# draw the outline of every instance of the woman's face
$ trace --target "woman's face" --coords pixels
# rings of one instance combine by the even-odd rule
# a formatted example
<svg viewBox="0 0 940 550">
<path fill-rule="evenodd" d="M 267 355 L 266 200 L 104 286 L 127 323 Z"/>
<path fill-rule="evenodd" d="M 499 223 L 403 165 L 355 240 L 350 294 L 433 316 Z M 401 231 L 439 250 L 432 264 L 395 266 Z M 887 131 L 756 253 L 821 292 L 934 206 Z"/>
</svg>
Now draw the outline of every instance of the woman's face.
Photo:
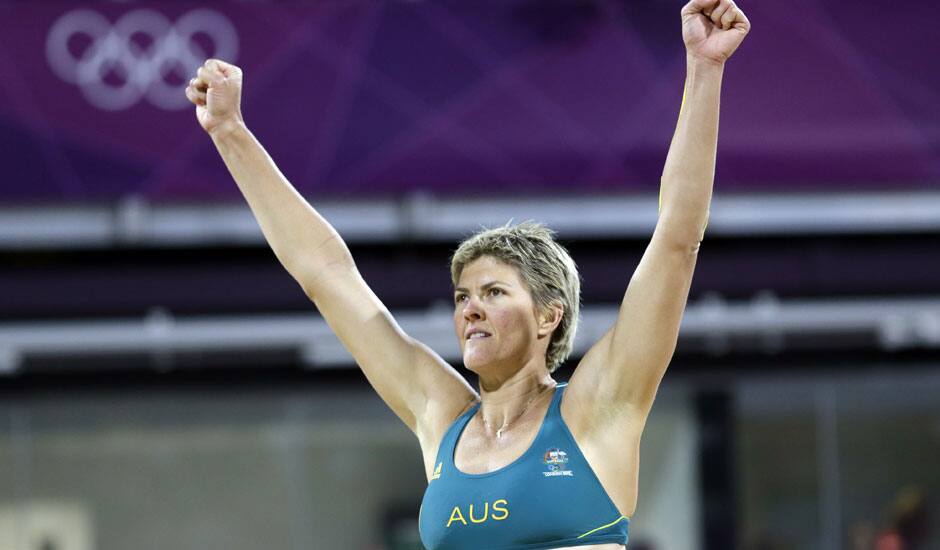
<svg viewBox="0 0 940 550">
<path fill-rule="evenodd" d="M 519 368 L 538 352 L 535 348 L 538 326 L 535 304 L 517 269 L 490 256 L 483 256 L 468 264 L 461 273 L 454 295 L 454 323 L 465 366 L 479 375 L 488 372 L 502 372 L 506 369 Z M 484 332 L 486 336 L 467 337 L 476 330 Z"/>
</svg>

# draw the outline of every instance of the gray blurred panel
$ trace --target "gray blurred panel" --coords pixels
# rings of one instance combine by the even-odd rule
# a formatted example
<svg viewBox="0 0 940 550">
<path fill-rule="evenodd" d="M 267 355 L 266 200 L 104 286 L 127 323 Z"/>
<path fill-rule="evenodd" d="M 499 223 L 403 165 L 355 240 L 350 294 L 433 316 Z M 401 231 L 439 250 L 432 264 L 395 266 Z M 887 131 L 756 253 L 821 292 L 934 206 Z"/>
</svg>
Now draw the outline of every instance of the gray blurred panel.
<svg viewBox="0 0 940 550">
<path fill-rule="evenodd" d="M 245 359 L 255 354 L 259 362 L 266 351 L 292 351 L 310 368 L 348 366 L 355 364 L 323 319 L 311 314 L 178 318 L 160 309 L 143 319 L 54 321 L 0 324 L 0 371 L 13 372 L 34 361 L 52 358 L 62 365 L 86 357 L 102 364 L 110 357 L 120 358 L 136 354 L 159 364 L 174 365 L 174 354 L 201 353 L 235 353 Z M 895 351 L 940 348 L 940 298 L 828 300 L 780 300 L 766 292 L 747 302 L 729 302 L 713 294 L 687 306 L 680 331 L 679 345 L 718 356 L 742 349 L 772 354 L 788 350 L 829 350 L 850 349 Z M 397 312 L 396 319 L 409 335 L 427 344 L 448 361 L 460 361 L 450 308 L 441 306 L 422 311 Z M 583 307 L 579 329 L 572 354 L 579 357 L 617 321 L 618 305 Z"/>
<path fill-rule="evenodd" d="M 545 223 L 565 239 L 649 238 L 657 221 L 657 196 L 625 195 L 482 199 L 468 197 L 463 199 L 441 198 L 417 193 L 400 200 L 309 200 L 350 244 L 414 242 L 435 243 L 455 242 L 481 229 L 529 219 Z M 86 248 L 106 249 L 117 246 L 164 247 L 202 247 L 222 245 L 264 245 L 264 239 L 248 207 L 242 204 L 153 205 L 140 198 L 130 198 L 114 205 L 74 207 L 0 206 L 0 249 L 15 250 Z M 738 195 L 719 192 L 714 196 L 706 237 L 765 237 L 795 235 L 859 235 L 940 232 L 940 192 L 825 194 L 813 193 Z"/>
</svg>

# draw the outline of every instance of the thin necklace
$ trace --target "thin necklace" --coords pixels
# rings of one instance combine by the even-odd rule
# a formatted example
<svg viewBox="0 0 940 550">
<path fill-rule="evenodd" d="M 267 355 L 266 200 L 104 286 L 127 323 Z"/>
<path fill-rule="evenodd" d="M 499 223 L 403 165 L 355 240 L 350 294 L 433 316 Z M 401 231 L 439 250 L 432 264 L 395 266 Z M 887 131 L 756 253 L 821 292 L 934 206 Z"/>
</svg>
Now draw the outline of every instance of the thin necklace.
<svg viewBox="0 0 940 550">
<path fill-rule="evenodd" d="M 547 391 L 543 389 L 538 391 L 535 395 L 528 400 L 521 413 L 519 414 L 510 421 L 505 423 L 501 428 L 496 431 L 497 439 L 501 439 L 502 432 L 509 428 L 511 424 L 524 415 L 533 401 Z M 481 418 L 486 428 L 492 429 L 485 419 L 482 414 L 482 408 L 481 411 Z M 554 386 L 550 386 L 553 388 L 557 386 L 557 382 Z"/>
</svg>

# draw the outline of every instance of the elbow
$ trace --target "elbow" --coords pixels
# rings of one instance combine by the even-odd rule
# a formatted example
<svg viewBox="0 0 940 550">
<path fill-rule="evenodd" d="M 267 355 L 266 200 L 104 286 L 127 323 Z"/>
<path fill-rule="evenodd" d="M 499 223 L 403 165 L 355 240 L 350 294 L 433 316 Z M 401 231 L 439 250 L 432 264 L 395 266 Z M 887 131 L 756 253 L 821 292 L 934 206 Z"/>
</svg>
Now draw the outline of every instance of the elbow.
<svg viewBox="0 0 940 550">
<path fill-rule="evenodd" d="M 276 255 L 284 267 L 297 282 L 312 301 L 327 280 L 338 276 L 345 277 L 357 272 L 356 264 L 349 249 L 342 240 L 336 236 L 325 240 L 317 246 L 291 249 L 289 253 L 279 253 L 275 250 Z"/>
<path fill-rule="evenodd" d="M 653 235 L 665 240 L 672 248 L 687 251 L 692 254 L 697 254 L 704 236 L 705 229 L 707 228 L 710 212 L 708 208 L 683 214 L 665 209 L 660 215 Z"/>
<path fill-rule="evenodd" d="M 351 257 L 338 259 L 334 261 L 321 261 L 315 262 L 303 261 L 292 264 L 287 270 L 300 286 L 307 297 L 314 302 L 321 296 L 326 286 L 335 285 L 338 279 L 342 280 L 358 276 L 358 271 Z"/>
<path fill-rule="evenodd" d="M 704 227 L 697 230 L 692 230 L 688 227 L 670 228 L 658 225 L 654 234 L 654 239 L 658 239 L 668 246 L 670 249 L 685 255 L 694 256 L 698 254 L 704 235 Z"/>
</svg>

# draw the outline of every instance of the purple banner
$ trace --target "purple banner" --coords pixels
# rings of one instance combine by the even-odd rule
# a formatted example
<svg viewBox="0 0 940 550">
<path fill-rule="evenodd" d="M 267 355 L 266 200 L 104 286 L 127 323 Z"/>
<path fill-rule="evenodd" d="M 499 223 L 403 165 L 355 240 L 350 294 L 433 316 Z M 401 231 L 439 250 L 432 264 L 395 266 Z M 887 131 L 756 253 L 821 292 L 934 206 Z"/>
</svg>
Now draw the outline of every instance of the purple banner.
<svg viewBox="0 0 940 550">
<path fill-rule="evenodd" d="M 243 113 L 247 122 L 293 183 L 308 196 L 393 196 L 419 190 L 448 195 L 655 191 L 678 114 L 685 69 L 679 14 L 683 1 L 573 2 L 530 0 L 489 2 L 130 2 L 7 2 L 0 7 L 0 158 L 7 170 L 0 184 L 0 201 L 108 201 L 133 193 L 152 200 L 237 199 L 237 190 L 183 96 L 184 83 L 205 56 L 222 56 L 244 67 Z M 935 68 L 940 42 L 934 6 L 926 1 L 906 2 L 902 11 L 867 2 L 798 0 L 782 3 L 740 1 L 754 28 L 725 71 L 717 170 L 717 189 L 784 192 L 789 190 L 940 187 L 940 73 Z"/>
</svg>

